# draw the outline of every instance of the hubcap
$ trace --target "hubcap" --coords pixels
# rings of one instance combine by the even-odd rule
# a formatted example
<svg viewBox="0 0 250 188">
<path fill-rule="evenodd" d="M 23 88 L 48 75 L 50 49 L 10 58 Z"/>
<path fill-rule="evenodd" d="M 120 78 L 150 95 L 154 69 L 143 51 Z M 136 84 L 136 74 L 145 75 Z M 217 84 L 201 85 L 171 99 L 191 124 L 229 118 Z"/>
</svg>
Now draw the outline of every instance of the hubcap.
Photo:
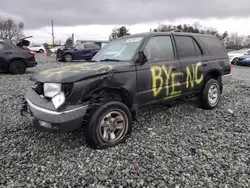
<svg viewBox="0 0 250 188">
<path fill-rule="evenodd" d="M 123 112 L 117 111 L 111 111 L 109 112 L 103 116 L 99 129 L 99 132 L 101 137 L 105 142 L 109 142 L 110 143 L 118 141 L 124 134 L 127 130 L 128 126 L 128 120 L 126 116 Z"/>
<path fill-rule="evenodd" d="M 67 60 L 65 61 L 71 61 L 71 58 L 68 54 L 65 59 Z"/>
<path fill-rule="evenodd" d="M 208 98 L 210 105 L 214 106 L 218 102 L 219 94 L 219 90 L 217 85 L 213 84 L 212 84 L 209 89 L 208 92 Z"/>
<path fill-rule="evenodd" d="M 16 63 L 12 65 L 12 70 L 15 72 L 23 72 L 25 68 L 22 64 L 21 64 Z"/>
</svg>

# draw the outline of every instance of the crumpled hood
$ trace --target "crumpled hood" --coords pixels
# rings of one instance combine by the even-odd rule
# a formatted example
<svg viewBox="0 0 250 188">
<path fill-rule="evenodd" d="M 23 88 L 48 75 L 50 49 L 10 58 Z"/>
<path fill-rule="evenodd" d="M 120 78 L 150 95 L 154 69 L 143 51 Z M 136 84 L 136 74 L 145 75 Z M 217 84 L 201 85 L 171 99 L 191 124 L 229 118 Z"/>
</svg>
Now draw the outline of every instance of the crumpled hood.
<svg viewBox="0 0 250 188">
<path fill-rule="evenodd" d="M 119 67 L 121 67 L 125 69 L 126 65 L 130 65 L 132 64 L 121 62 L 106 62 L 102 63 L 98 62 L 97 63 L 93 63 L 75 64 L 58 68 L 52 69 L 47 70 L 39 72 L 38 73 L 31 76 L 30 80 L 43 83 L 47 82 L 52 83 L 70 83 L 102 75 L 106 75 L 111 73 Z"/>
</svg>

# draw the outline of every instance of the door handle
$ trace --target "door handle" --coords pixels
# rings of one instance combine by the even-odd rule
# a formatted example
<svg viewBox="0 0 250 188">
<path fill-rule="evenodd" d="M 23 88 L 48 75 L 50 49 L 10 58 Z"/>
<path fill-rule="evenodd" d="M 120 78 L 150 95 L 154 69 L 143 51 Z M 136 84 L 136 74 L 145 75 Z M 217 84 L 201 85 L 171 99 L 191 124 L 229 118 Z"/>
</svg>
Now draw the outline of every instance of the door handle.
<svg viewBox="0 0 250 188">
<path fill-rule="evenodd" d="M 5 54 L 12 54 L 12 52 L 5 52 Z"/>
<path fill-rule="evenodd" d="M 207 63 L 203 63 L 202 66 L 205 67 L 207 66 Z"/>
<path fill-rule="evenodd" d="M 177 72 L 178 70 L 178 68 L 172 68 L 173 73 L 174 72 Z"/>
</svg>

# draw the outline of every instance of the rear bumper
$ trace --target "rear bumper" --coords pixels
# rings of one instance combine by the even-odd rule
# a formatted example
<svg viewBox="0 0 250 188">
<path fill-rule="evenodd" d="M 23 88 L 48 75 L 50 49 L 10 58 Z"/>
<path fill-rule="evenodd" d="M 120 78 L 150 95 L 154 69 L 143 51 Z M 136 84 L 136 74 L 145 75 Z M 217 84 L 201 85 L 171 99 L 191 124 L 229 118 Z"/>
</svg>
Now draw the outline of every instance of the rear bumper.
<svg viewBox="0 0 250 188">
<path fill-rule="evenodd" d="M 26 63 L 27 67 L 27 68 L 31 68 L 36 66 L 38 63 L 36 62 L 28 62 Z"/>
<path fill-rule="evenodd" d="M 228 74 L 224 75 L 220 78 L 222 78 L 222 84 L 225 85 L 229 84 L 231 82 L 232 78 L 232 74 Z"/>
<path fill-rule="evenodd" d="M 54 109 L 53 110 L 53 105 L 51 101 L 49 101 L 46 99 L 41 98 L 35 91 L 29 90 L 25 95 L 25 99 L 23 103 L 23 106 L 21 110 L 21 115 L 28 119 L 33 126 L 37 129 L 43 132 L 69 132 L 77 129 L 81 127 L 83 121 L 83 117 L 85 114 L 88 107 L 88 105 L 67 106 L 62 110 L 58 111 Z M 46 125 L 43 124 L 46 123 Z"/>
<path fill-rule="evenodd" d="M 34 57 L 30 57 L 32 58 L 26 59 L 25 63 L 27 68 L 31 68 L 36 66 L 37 64 L 37 62 L 36 62 Z"/>
</svg>

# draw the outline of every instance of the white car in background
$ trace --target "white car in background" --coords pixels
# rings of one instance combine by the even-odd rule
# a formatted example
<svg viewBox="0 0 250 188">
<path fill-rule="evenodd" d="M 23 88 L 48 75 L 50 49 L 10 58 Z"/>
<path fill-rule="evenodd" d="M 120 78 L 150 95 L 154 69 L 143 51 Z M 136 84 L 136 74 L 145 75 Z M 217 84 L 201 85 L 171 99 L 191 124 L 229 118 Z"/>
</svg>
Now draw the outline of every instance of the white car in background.
<svg viewBox="0 0 250 188">
<path fill-rule="evenodd" d="M 250 48 L 244 48 L 239 50 L 233 51 L 228 52 L 229 60 L 232 64 L 235 64 L 240 56 L 246 55 L 250 55 Z"/>
<path fill-rule="evenodd" d="M 46 51 L 45 47 L 42 45 L 32 45 L 28 47 L 29 49 L 35 52 L 44 53 L 42 52 Z"/>
<path fill-rule="evenodd" d="M 50 49 L 50 50 L 52 53 L 56 53 L 58 49 L 64 50 L 63 49 L 66 47 L 62 46 L 57 46 L 55 47 Z"/>
</svg>

